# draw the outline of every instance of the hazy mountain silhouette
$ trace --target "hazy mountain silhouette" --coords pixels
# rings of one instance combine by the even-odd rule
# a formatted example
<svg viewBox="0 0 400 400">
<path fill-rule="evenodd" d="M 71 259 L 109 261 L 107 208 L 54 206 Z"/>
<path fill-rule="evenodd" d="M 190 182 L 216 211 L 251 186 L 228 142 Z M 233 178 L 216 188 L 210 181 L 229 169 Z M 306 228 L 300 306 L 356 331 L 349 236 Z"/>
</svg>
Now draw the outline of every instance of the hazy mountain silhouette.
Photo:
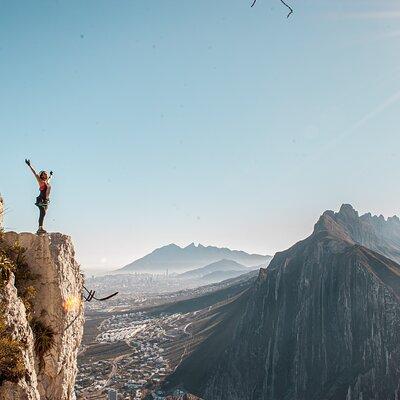
<svg viewBox="0 0 400 400">
<path fill-rule="evenodd" d="M 201 281 L 205 283 L 210 283 L 219 282 L 246 274 L 246 271 L 229 270 L 227 271 L 215 271 L 205 275 L 201 277 Z"/>
<path fill-rule="evenodd" d="M 250 268 L 238 263 L 238 262 L 231 260 L 224 259 L 212 263 L 202 267 L 191 270 L 178 275 L 179 278 L 186 279 L 192 279 L 201 278 L 206 275 L 216 272 L 229 271 L 239 271 L 243 273 L 250 271 Z"/>
<path fill-rule="evenodd" d="M 400 266 L 394 261 L 399 259 L 400 220 L 396 217 L 386 220 L 382 217 L 374 217 L 369 214 L 361 216 L 349 205 L 343 205 L 338 213 L 327 211 L 320 217 L 311 236 L 285 251 L 276 254 L 267 269 L 261 269 L 256 282 L 246 291 L 225 307 L 223 319 L 212 327 L 213 331 L 196 347 L 169 378 L 169 387 L 181 386 L 207 400 L 322 400 L 367 400 L 371 399 L 392 400 L 400 397 Z M 191 342 L 196 343 L 197 338 L 193 337 Z"/>
<path fill-rule="evenodd" d="M 188 246 L 183 248 L 174 244 L 168 245 L 155 250 L 151 253 L 135 261 L 116 271 L 117 272 L 135 272 L 164 273 L 167 269 L 171 272 L 182 272 L 201 267 L 211 263 L 225 259 L 231 260 L 246 266 L 253 266 L 268 263 L 272 257 L 255 254 L 249 254 L 243 251 L 231 250 L 227 248 L 220 248 L 212 246 L 204 246 L 200 244 L 197 246 L 193 243 Z"/>
</svg>

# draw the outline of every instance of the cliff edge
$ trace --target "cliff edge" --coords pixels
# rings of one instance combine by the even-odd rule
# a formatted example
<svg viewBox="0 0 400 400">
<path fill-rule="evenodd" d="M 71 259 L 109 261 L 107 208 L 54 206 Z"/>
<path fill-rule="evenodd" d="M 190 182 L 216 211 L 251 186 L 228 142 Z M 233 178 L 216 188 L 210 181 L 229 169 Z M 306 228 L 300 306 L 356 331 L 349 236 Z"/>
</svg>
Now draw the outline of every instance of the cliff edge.
<svg viewBox="0 0 400 400">
<path fill-rule="evenodd" d="M 0 353 L 0 398 L 6 400 L 42 400 L 46 399 L 63 400 L 75 400 L 74 387 L 77 370 L 76 358 L 83 332 L 83 305 L 81 297 L 83 280 L 70 237 L 57 233 L 40 236 L 29 233 L 6 232 L 1 235 L 0 244 L 0 335 L 5 344 Z"/>
</svg>

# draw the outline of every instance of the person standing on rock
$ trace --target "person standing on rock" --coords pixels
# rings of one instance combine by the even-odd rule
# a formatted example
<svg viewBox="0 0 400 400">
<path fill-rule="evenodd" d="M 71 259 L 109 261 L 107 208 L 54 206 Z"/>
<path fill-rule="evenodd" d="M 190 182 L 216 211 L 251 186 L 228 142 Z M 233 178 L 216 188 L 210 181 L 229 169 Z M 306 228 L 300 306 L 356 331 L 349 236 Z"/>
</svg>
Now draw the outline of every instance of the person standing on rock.
<svg viewBox="0 0 400 400">
<path fill-rule="evenodd" d="M 25 158 L 25 163 L 27 164 L 34 175 L 39 185 L 40 194 L 36 199 L 35 205 L 39 208 L 39 228 L 37 232 L 38 235 L 47 233 L 43 227 L 44 220 L 46 213 L 50 201 L 49 194 L 50 196 L 51 187 L 49 182 L 53 174 L 51 170 L 49 175 L 46 171 L 42 171 L 38 174 L 31 165 L 30 160 Z"/>
</svg>

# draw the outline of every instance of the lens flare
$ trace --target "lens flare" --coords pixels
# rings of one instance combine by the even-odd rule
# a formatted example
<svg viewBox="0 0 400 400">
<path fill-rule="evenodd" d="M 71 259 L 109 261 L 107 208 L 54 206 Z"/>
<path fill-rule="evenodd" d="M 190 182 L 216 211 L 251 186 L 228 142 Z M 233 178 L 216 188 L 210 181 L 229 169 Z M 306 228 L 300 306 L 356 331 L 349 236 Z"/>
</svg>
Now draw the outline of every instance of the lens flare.
<svg viewBox="0 0 400 400">
<path fill-rule="evenodd" d="M 65 311 L 68 312 L 78 311 L 80 307 L 81 303 L 81 299 L 77 296 L 71 295 L 67 297 L 67 298 L 64 302 L 63 306 Z"/>
</svg>

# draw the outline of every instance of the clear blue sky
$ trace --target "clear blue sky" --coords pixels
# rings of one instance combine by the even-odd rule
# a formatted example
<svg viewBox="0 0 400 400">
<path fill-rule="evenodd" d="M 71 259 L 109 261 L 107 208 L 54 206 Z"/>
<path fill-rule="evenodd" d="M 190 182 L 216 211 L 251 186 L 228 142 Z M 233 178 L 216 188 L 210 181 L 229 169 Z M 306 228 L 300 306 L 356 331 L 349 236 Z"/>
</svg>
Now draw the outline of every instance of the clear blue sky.
<svg viewBox="0 0 400 400">
<path fill-rule="evenodd" d="M 0 190 L 7 204 L 6 227 L 15 230 L 36 230 L 37 210 L 33 204 L 38 189 L 23 161 L 28 156 L 38 169 L 54 169 L 55 175 L 47 229 L 72 234 L 83 268 L 111 268 L 120 266 L 170 241 L 184 246 L 193 241 L 269 254 L 283 249 L 309 234 L 316 219 L 326 209 L 336 209 L 346 201 L 360 210 L 391 215 L 400 213 L 399 155 L 400 141 L 400 6 L 398 1 L 338 0 L 292 1 L 296 13 L 286 20 L 287 11 L 278 0 L 259 0 L 253 9 L 247 0 L 155 1 L 70 0 L 66 1 L 0 1 Z"/>
</svg>

